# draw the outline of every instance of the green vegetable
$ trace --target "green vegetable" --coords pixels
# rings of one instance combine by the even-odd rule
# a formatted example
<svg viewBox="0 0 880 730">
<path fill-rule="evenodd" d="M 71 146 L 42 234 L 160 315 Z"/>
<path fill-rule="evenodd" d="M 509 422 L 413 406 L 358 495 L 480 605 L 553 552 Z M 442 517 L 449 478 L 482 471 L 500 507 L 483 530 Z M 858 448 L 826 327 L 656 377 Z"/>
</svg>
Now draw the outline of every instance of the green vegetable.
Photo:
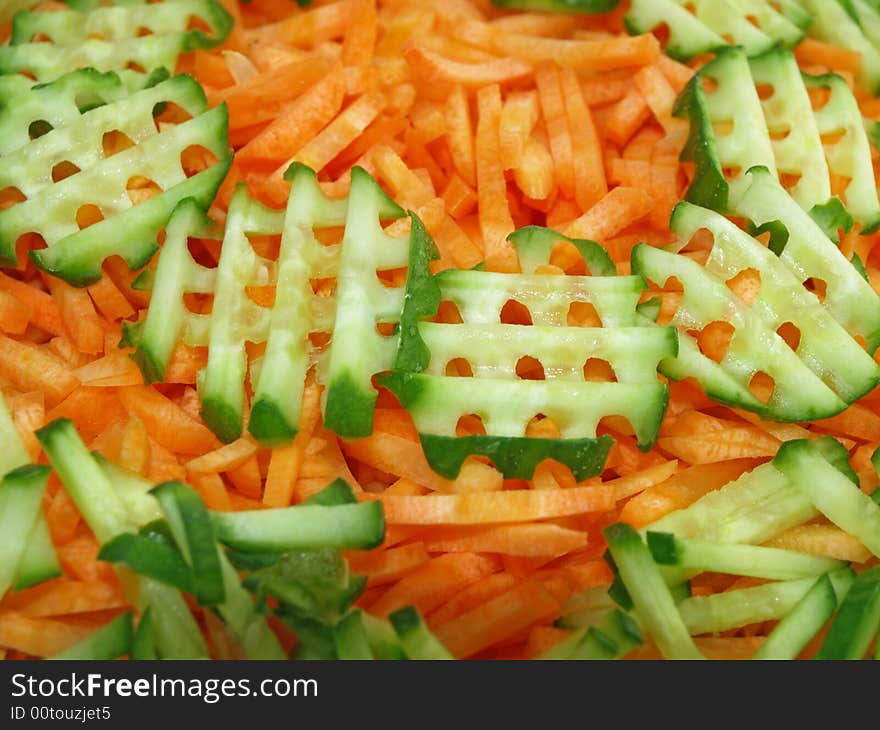
<svg viewBox="0 0 880 730">
<path fill-rule="evenodd" d="M 334 638 L 338 660 L 369 660 L 374 659 L 363 620 L 364 613 L 359 610 L 355 610 L 350 613 L 339 622 L 334 629 Z"/>
<path fill-rule="evenodd" d="M 632 253 L 632 270 L 661 285 L 673 275 L 684 284 L 685 294 L 672 322 L 680 328 L 679 358 L 662 362 L 660 371 L 675 380 L 693 375 L 711 396 L 779 420 L 803 421 L 833 415 L 874 387 L 880 376 L 880 369 L 851 336 L 868 332 L 874 301 L 880 301 L 872 291 L 862 291 L 867 284 L 811 220 L 782 190 L 769 174 L 752 169 L 746 177 L 751 180 L 758 176 L 779 190 L 778 205 L 788 207 L 774 212 L 796 221 L 799 234 L 803 229 L 832 248 L 807 250 L 803 241 L 790 242 L 780 258 L 720 215 L 683 202 L 674 209 L 671 224 L 680 241 L 687 242 L 699 229 L 708 229 L 716 240 L 704 268 L 683 256 L 644 245 L 635 246 Z M 702 354 L 686 330 L 700 329 L 716 321 L 729 321 L 735 328 L 726 357 L 718 364 Z M 760 292 L 749 308 L 724 284 L 748 268 L 760 273 Z M 756 372 L 766 372 L 776 383 L 769 401 L 764 405 L 748 391 L 748 385 Z M 800 282 L 822 266 L 829 293 L 822 304 Z M 785 322 L 794 323 L 801 335 L 796 352 L 775 332 Z M 751 186 L 741 201 L 756 217 L 757 195 Z M 857 315 L 850 287 L 855 285 L 867 306 Z M 835 257 L 839 256 L 847 271 L 840 268 Z M 853 325 L 849 333 L 839 322 Z"/>
<path fill-rule="evenodd" d="M 29 544 L 32 534 L 42 515 L 41 502 L 50 471 L 47 466 L 25 465 L 8 472 L 0 482 L 0 542 L 0 596 L 4 595 L 16 580 L 16 575 L 22 573 L 20 566 L 23 558 L 29 551 Z M 57 559 L 52 564 L 53 550 L 44 570 L 39 572 L 51 573 L 57 565 Z M 24 570 L 26 583 L 32 577 L 31 570 Z"/>
<path fill-rule="evenodd" d="M 453 655 L 449 652 L 427 627 L 416 608 L 408 606 L 392 613 L 389 618 L 408 658 L 412 660 L 449 660 L 454 659 Z"/>
<path fill-rule="evenodd" d="M 92 7 L 61 12 L 19 12 L 15 17 L 10 45 L 0 47 L 0 73 L 28 72 L 41 82 L 50 81 L 76 68 L 91 67 L 103 71 L 118 71 L 126 75 L 128 86 L 142 88 L 149 83 L 150 73 L 157 69 L 174 70 L 180 52 L 213 47 L 224 40 L 232 26 L 232 18 L 216 0 L 175 0 L 156 7 L 147 3 L 123 4 L 107 7 Z M 210 27 L 210 35 L 201 30 L 187 28 L 192 15 Z M 48 42 L 32 42 L 36 35 L 48 36 Z M 141 36 L 137 31 L 146 27 L 152 33 Z"/>
<path fill-rule="evenodd" d="M 210 204 L 231 160 L 227 139 L 227 114 L 224 106 L 207 111 L 204 94 L 193 78 L 182 76 L 75 116 L 72 111 L 64 124 L 15 149 L 0 161 L 0 176 L 20 187 L 27 199 L 0 212 L 0 260 L 9 265 L 16 264 L 15 245 L 20 236 L 31 232 L 41 234 L 49 247 L 30 253 L 36 264 L 78 286 L 98 280 L 104 258 L 119 254 L 132 269 L 145 264 L 158 247 L 156 237 L 179 200 L 193 196 L 204 209 Z M 86 76 L 72 81 L 68 77 L 25 94 L 33 108 L 20 122 L 32 117 L 43 119 L 38 108 L 51 108 L 56 98 L 69 110 L 70 96 L 92 99 L 92 90 L 83 87 Z M 180 154 L 191 145 L 201 145 L 217 156 L 221 162 L 187 179 L 181 166 Z M 194 115 L 193 119 L 158 133 L 152 113 L 157 104 L 172 101 Z M 132 207 L 126 191 L 127 181 L 138 174 L 154 181 L 164 192 Z M 123 130 L 137 144 L 109 158 L 103 158 L 103 135 L 112 130 Z M 100 209 L 105 219 L 80 230 L 76 219 L 80 208 L 92 204 Z M 51 171 L 60 159 L 73 163 L 80 171 L 55 183 Z"/>
<path fill-rule="evenodd" d="M 370 549 L 380 544 L 384 536 L 384 519 L 381 503 L 376 500 L 357 504 L 346 504 L 337 506 L 305 505 L 283 508 L 212 514 L 218 537 L 223 542 L 237 549 L 263 551 L 270 550 L 279 552 L 325 548 L 346 549 Z"/>
<path fill-rule="evenodd" d="M 193 572 L 175 547 L 143 535 L 124 532 L 103 545 L 97 559 L 113 563 L 124 563 L 137 573 L 190 593 L 194 592 L 194 577 Z"/>
<path fill-rule="evenodd" d="M 784 442 L 773 461 L 774 467 L 787 476 L 821 513 L 846 532 L 854 536 L 875 555 L 880 555 L 880 507 L 869 497 L 823 458 L 807 439 Z"/>
<path fill-rule="evenodd" d="M 845 597 L 831 625 L 816 659 L 863 659 L 868 650 L 870 643 L 877 633 L 880 622 L 880 568 L 875 567 L 858 575 Z"/>
<path fill-rule="evenodd" d="M 434 470 L 446 478 L 456 477 L 466 456 L 484 454 L 509 478 L 530 478 L 538 462 L 551 457 L 569 466 L 578 481 L 601 472 L 611 442 L 609 437 L 597 438 L 596 427 L 602 417 L 613 413 L 629 419 L 641 448 L 649 448 L 656 436 L 668 395 L 667 387 L 656 379 L 657 362 L 675 353 L 677 340 L 671 328 L 655 328 L 649 335 L 638 323 L 636 308 L 645 282 L 638 276 L 556 276 L 449 270 L 432 277 L 428 268 L 432 251 L 413 237 L 405 306 L 401 318 L 401 335 L 392 373 L 380 377 L 380 383 L 392 390 L 414 419 L 426 457 Z M 590 268 L 605 271 L 614 266 L 588 241 L 572 241 L 552 231 L 529 227 L 510 236 L 522 257 L 523 272 L 531 272 L 548 261 L 554 242 L 565 239 L 579 247 Z M 604 328 L 567 327 L 567 315 L 573 301 L 593 304 Z M 582 368 L 589 357 L 603 358 L 614 367 L 617 382 L 584 382 Z M 538 414 L 551 418 L 560 427 L 561 439 L 541 439 L 525 437 L 527 423 Z M 499 323 L 501 309 L 511 299 L 527 307 L 535 324 L 527 327 Z M 539 357 L 547 378 L 544 382 L 518 379 L 515 366 L 523 356 Z M 457 438 L 455 431 L 459 417 L 473 413 L 481 416 L 487 434 Z M 456 304 L 464 322 L 454 325 L 421 321 L 436 314 L 442 299 Z M 466 359 L 474 372 L 474 378 L 454 378 L 445 375 L 447 363 L 458 358 Z"/>
<path fill-rule="evenodd" d="M 131 646 L 133 637 L 132 616 L 131 612 L 126 612 L 67 649 L 46 659 L 56 660 L 110 660 L 128 654 Z"/>
<path fill-rule="evenodd" d="M 677 537 L 673 534 L 648 531 L 646 536 L 648 545 L 654 559 L 658 564 L 678 566 L 696 572 L 714 572 L 776 580 L 790 580 L 819 575 L 843 567 L 842 561 L 787 550 L 747 545 L 718 543 Z"/>
<path fill-rule="evenodd" d="M 569 636 L 541 655 L 540 659 L 557 660 L 577 659 L 582 660 L 605 659 L 619 659 L 644 642 L 644 638 L 637 622 L 629 613 L 616 609 L 599 613 L 595 621 L 583 625 Z"/>
<path fill-rule="evenodd" d="M 801 601 L 814 586 L 816 579 L 812 577 L 795 580 L 768 583 L 753 587 L 702 596 L 694 596 L 678 604 L 681 617 L 690 633 L 695 635 L 723 631 L 753 623 L 782 619 Z M 827 574 L 836 594 L 842 595 L 851 582 L 854 573 L 851 569 L 846 568 Z"/>
<path fill-rule="evenodd" d="M 494 5 L 501 8 L 545 12 L 555 12 L 585 14 L 596 14 L 608 12 L 617 7 L 619 0 L 492 0 Z"/>
<path fill-rule="evenodd" d="M 631 598 L 640 623 L 654 640 L 664 657 L 671 659 L 704 659 L 691 638 L 679 610 L 686 602 L 695 599 L 686 599 L 677 608 L 667 585 L 637 531 L 621 522 L 604 528 L 603 532 L 616 568 Z"/>
<path fill-rule="evenodd" d="M 827 575 L 822 575 L 813 586 L 773 629 L 752 658 L 761 659 L 791 660 L 796 658 L 810 640 L 818 633 L 835 611 L 838 605 L 838 600 L 833 584 Z"/>
<path fill-rule="evenodd" d="M 764 0 L 700 0 L 688 3 L 683 0 L 634 0 L 624 20 L 627 30 L 632 34 L 648 33 L 665 24 L 670 31 L 665 53 L 674 58 L 688 60 L 698 55 L 717 52 L 728 45 L 728 37 L 733 45 L 742 46 L 749 55 L 760 54 L 775 45 L 794 46 L 803 38 L 805 27 L 809 24 L 810 16 L 793 0 L 785 0 L 780 3 L 771 3 Z"/>
</svg>

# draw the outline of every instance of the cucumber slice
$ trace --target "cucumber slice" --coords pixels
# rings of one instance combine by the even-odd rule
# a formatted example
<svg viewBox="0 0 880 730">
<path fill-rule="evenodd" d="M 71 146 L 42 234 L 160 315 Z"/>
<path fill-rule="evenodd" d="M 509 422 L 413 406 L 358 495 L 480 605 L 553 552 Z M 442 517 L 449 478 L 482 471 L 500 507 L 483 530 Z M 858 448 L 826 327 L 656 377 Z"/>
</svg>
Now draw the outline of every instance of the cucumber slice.
<svg viewBox="0 0 880 730">
<path fill-rule="evenodd" d="M 45 466 L 25 465 L 8 472 L 0 482 L 0 553 L 0 596 L 4 595 L 14 582 L 22 560 L 28 549 L 28 541 L 41 513 L 41 502 L 51 469 Z"/>
<path fill-rule="evenodd" d="M 30 457 L 22 442 L 4 398 L 0 394 L 0 442 L 4 447 L 0 452 L 0 476 L 18 467 L 24 466 L 30 462 Z"/>
<path fill-rule="evenodd" d="M 153 626 L 152 609 L 148 607 L 143 613 L 138 624 L 131 644 L 130 659 L 135 660 L 154 660 L 158 659 L 155 631 Z"/>
<path fill-rule="evenodd" d="M 119 466 L 97 453 L 93 453 L 93 457 L 112 484 L 114 489 L 125 506 L 129 518 L 133 524 L 139 528 L 149 523 L 162 518 L 163 514 L 160 506 L 155 497 L 150 492 L 155 485 L 138 474 L 127 470 Z"/>
<path fill-rule="evenodd" d="M 209 659 L 209 653 L 199 628 L 188 605 L 179 590 L 149 578 L 141 578 L 140 583 L 141 600 L 149 608 L 156 653 L 159 659 Z"/>
<path fill-rule="evenodd" d="M 343 479 L 337 478 L 326 487 L 303 502 L 303 504 L 308 505 L 336 506 L 346 504 L 353 504 L 357 502 L 357 498 L 351 486 Z"/>
<path fill-rule="evenodd" d="M 355 610 L 342 619 L 336 626 L 334 630 L 334 635 L 337 657 L 342 660 L 370 660 L 374 658 L 369 643 L 363 620 L 363 613 L 359 610 Z"/>
<path fill-rule="evenodd" d="M 133 637 L 132 616 L 131 612 L 126 612 L 67 649 L 57 654 L 46 658 L 52 660 L 108 660 L 115 659 L 129 653 Z"/>
<path fill-rule="evenodd" d="M 295 550 L 311 550 L 321 548 L 350 549 L 370 549 L 380 544 L 384 538 L 384 517 L 381 502 L 371 501 L 358 504 L 345 504 L 337 506 L 301 505 L 293 507 L 228 513 L 211 513 L 219 540 L 234 548 L 246 550 L 285 552 Z"/>
<path fill-rule="evenodd" d="M 857 576 L 854 581 L 830 627 L 823 644 L 816 659 L 863 659 L 880 625 L 880 567 L 875 567 Z"/>
<path fill-rule="evenodd" d="M 773 465 L 789 478 L 814 506 L 831 521 L 856 538 L 875 555 L 880 555 L 880 507 L 840 472 L 828 463 L 816 449 L 806 440 L 797 440 L 784 443 L 773 461 Z"/>
<path fill-rule="evenodd" d="M 374 657 L 379 660 L 403 660 L 407 657 L 394 629 L 388 621 L 375 617 L 368 613 L 362 612 L 361 616 L 369 647 Z"/>
<path fill-rule="evenodd" d="M 417 609 L 411 606 L 400 609 L 390 614 L 389 618 L 408 658 L 412 660 L 450 660 L 455 658 L 432 633 L 422 619 Z"/>
<path fill-rule="evenodd" d="M 62 569 L 52 540 L 47 521 L 44 514 L 40 512 L 27 538 L 26 546 L 18 564 L 12 586 L 13 591 L 19 591 L 62 575 Z"/>
<path fill-rule="evenodd" d="M 119 534 L 134 531 L 124 503 L 114 489 L 110 480 L 86 448 L 69 419 L 56 419 L 40 429 L 35 433 L 51 463 L 80 512 L 100 543 L 106 542 Z"/>
<path fill-rule="evenodd" d="M 765 659 L 788 660 L 796 659 L 798 655 L 812 638 L 818 633 L 833 614 L 838 605 L 838 599 L 833 586 L 827 575 L 823 575 L 782 620 L 774 628 L 752 658 L 760 660 Z"/>
<path fill-rule="evenodd" d="M 179 482 L 166 482 L 155 487 L 152 492 L 160 504 L 175 541 L 184 558 L 191 568 L 193 593 L 201 605 L 217 605 L 226 599 L 217 535 L 210 515 L 198 494 L 191 488 Z"/>
<path fill-rule="evenodd" d="M 724 631 L 753 623 L 783 619 L 813 587 L 816 580 L 812 577 L 789 581 L 782 581 L 705 596 L 695 596 L 682 601 L 678 606 L 681 617 L 691 635 L 697 635 Z M 827 574 L 836 593 L 843 594 L 853 575 L 853 570 L 846 568 Z"/>
<path fill-rule="evenodd" d="M 172 546 L 155 540 L 143 535 L 124 533 L 103 544 L 97 559 L 113 563 L 124 563 L 138 574 L 157 580 L 186 592 L 193 593 L 195 582 L 193 572 L 176 549 Z"/>
<path fill-rule="evenodd" d="M 791 580 L 820 575 L 845 566 L 842 561 L 782 549 L 735 544 L 726 544 L 679 538 L 672 534 L 648 531 L 646 536 L 648 545 L 654 559 L 658 564 L 675 566 L 695 572 L 714 572 L 776 580 Z"/>
<path fill-rule="evenodd" d="M 643 636 L 636 620 L 628 613 L 616 609 L 602 612 L 589 625 L 583 625 L 571 635 L 540 656 L 539 659 L 558 660 L 576 659 L 581 660 L 606 659 L 619 659 L 644 642 Z"/>
<path fill-rule="evenodd" d="M 611 556 L 632 600 L 636 612 L 642 625 L 654 640 L 664 657 L 671 659 L 704 659 L 691 638 L 679 611 L 690 599 L 686 599 L 677 607 L 664 580 L 649 551 L 636 531 L 628 525 L 617 523 L 603 530 Z"/>
</svg>

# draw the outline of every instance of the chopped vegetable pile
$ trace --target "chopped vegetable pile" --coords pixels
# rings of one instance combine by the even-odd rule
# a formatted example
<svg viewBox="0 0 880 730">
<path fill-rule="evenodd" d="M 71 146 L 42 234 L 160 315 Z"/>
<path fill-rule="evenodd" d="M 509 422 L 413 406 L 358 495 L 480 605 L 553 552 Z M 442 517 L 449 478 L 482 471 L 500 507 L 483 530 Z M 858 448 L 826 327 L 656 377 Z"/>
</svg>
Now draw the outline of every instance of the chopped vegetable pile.
<svg viewBox="0 0 880 730">
<path fill-rule="evenodd" d="M 12 0 L 0 14 L 0 658 L 101 659 L 832 659 L 880 657 L 880 199 L 877 186 L 880 109 L 880 5 L 872 0 L 296 0 Z"/>
</svg>

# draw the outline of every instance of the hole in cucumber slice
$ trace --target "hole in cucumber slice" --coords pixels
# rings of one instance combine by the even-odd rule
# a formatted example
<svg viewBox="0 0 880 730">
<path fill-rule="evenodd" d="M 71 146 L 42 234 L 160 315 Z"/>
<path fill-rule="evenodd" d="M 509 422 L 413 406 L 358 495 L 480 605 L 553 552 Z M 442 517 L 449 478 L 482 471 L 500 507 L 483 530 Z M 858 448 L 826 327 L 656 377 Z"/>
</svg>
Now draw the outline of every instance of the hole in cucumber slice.
<svg viewBox="0 0 880 730">
<path fill-rule="evenodd" d="M 586 362 L 583 368 L 584 380 L 594 382 L 618 382 L 617 376 L 613 367 L 608 361 L 600 358 L 591 357 Z"/>
<path fill-rule="evenodd" d="M 190 145 L 183 150 L 181 154 L 181 166 L 187 176 L 192 176 L 214 165 L 218 162 L 217 156 L 205 147 L 201 145 Z"/>
<path fill-rule="evenodd" d="M 50 123 L 45 120 L 34 120 L 29 126 L 28 130 L 30 139 L 33 140 L 46 134 L 51 131 L 52 131 L 53 127 Z"/>
<path fill-rule="evenodd" d="M 486 430 L 481 416 L 477 414 L 467 414 L 460 417 L 457 422 L 455 431 L 456 437 L 463 437 L 477 435 L 486 435 Z"/>
<path fill-rule="evenodd" d="M 587 302 L 577 301 L 570 304 L 565 323 L 569 326 L 580 327 L 602 327 L 603 324 L 599 315 L 593 304 Z"/>
<path fill-rule="evenodd" d="M 797 351 L 800 343 L 801 333 L 798 327 L 788 320 L 777 328 L 776 332 L 789 346 L 792 350 Z"/>
<path fill-rule="evenodd" d="M 76 221 L 79 228 L 83 229 L 100 222 L 104 219 L 103 213 L 98 206 L 91 204 L 86 204 L 79 207 L 76 214 Z"/>
<path fill-rule="evenodd" d="M 60 162 L 53 166 L 51 174 L 53 182 L 58 182 L 67 178 L 80 172 L 80 168 L 71 162 L 66 160 Z"/>
<path fill-rule="evenodd" d="M 153 181 L 139 175 L 135 175 L 130 178 L 126 185 L 126 191 L 130 200 L 133 205 L 137 205 L 162 192 L 162 188 Z"/>
<path fill-rule="evenodd" d="M 763 403 L 768 403 L 772 396 L 775 386 L 775 381 L 770 375 L 763 371 L 759 371 L 754 374 L 749 383 L 749 390 L 752 395 Z"/>
<path fill-rule="evenodd" d="M 710 323 L 696 335 L 697 343 L 701 353 L 715 362 L 720 363 L 727 354 L 735 329 L 730 323 L 723 321 L 716 321 Z"/>
<path fill-rule="evenodd" d="M 825 298 L 827 290 L 827 283 L 822 279 L 814 277 L 810 277 L 804 281 L 804 287 L 818 298 L 819 302 L 823 302 Z"/>
<path fill-rule="evenodd" d="M 102 138 L 103 157 L 108 158 L 123 151 L 135 146 L 135 142 L 125 133 L 119 130 L 112 130 L 105 133 Z"/>
<path fill-rule="evenodd" d="M 464 358 L 454 358 L 447 363 L 444 370 L 444 374 L 449 377 L 473 377 L 473 371 L 469 361 Z"/>
<path fill-rule="evenodd" d="M 770 99 L 775 93 L 775 89 L 772 84 L 766 83 L 756 84 L 756 91 L 759 98 L 762 101 Z"/>
<path fill-rule="evenodd" d="M 516 375 L 521 379 L 530 380 L 545 380 L 545 372 L 543 366 L 540 361 L 530 356 L 523 356 L 518 359 L 515 368 Z"/>
<path fill-rule="evenodd" d="M 136 29 L 135 36 L 138 37 L 143 37 L 155 34 L 151 29 L 145 26 L 140 26 Z"/>
<path fill-rule="evenodd" d="M 27 199 L 25 195 L 17 187 L 11 186 L 0 189 L 0 210 L 4 210 L 17 204 L 23 202 Z"/>
<path fill-rule="evenodd" d="M 760 274 L 756 269 L 750 268 L 745 268 L 725 282 L 728 288 L 741 299 L 746 305 L 751 306 L 760 294 L 761 286 L 761 278 Z"/>
<path fill-rule="evenodd" d="M 526 306 L 515 300 L 511 299 L 502 308 L 500 314 L 500 322 L 506 324 L 529 325 L 533 324 L 531 314 Z"/>
</svg>

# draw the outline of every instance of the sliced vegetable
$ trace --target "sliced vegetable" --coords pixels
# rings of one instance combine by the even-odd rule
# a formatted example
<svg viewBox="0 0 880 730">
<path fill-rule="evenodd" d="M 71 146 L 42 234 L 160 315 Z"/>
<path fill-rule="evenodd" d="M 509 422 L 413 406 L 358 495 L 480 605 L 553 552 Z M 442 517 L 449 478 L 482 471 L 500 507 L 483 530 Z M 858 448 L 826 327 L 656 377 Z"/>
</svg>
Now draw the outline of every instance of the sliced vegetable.
<svg viewBox="0 0 880 730">
<path fill-rule="evenodd" d="M 864 658 L 871 642 L 880 627 L 880 568 L 876 567 L 857 575 L 849 591 L 845 595 L 816 658 L 834 660 Z"/>
<path fill-rule="evenodd" d="M 126 612 L 62 652 L 46 658 L 56 660 L 106 660 L 115 659 L 129 653 L 131 647 L 133 635 L 132 612 Z"/>
<path fill-rule="evenodd" d="M 42 497 L 48 480 L 50 469 L 44 466 L 26 465 L 8 472 L 0 482 L 0 573 L 0 597 L 12 586 L 19 574 L 27 583 L 35 577 L 34 572 L 51 573 L 57 565 L 57 558 L 53 566 L 54 550 L 42 562 L 47 563 L 41 571 L 35 564 L 22 571 L 21 564 L 24 557 L 35 546 L 31 542 L 34 529 L 40 523 Z"/>
<path fill-rule="evenodd" d="M 414 660 L 446 660 L 455 659 L 452 655 L 433 634 L 427 627 L 416 608 L 410 606 L 398 610 L 390 614 L 389 618 L 408 658 Z"/>
</svg>

